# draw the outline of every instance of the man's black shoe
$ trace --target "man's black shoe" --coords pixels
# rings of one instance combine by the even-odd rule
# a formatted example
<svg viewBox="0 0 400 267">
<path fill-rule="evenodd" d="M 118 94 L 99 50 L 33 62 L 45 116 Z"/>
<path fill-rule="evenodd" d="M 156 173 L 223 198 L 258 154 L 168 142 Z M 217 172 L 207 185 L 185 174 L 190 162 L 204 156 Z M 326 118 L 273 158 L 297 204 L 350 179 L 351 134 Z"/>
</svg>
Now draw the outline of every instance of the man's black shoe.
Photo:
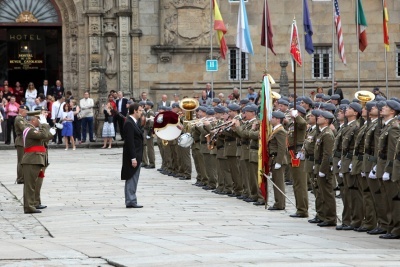
<svg viewBox="0 0 400 267">
<path fill-rule="evenodd" d="M 143 167 L 144 168 L 148 166 L 149 165 L 147 165 L 143 163 L 142 162 L 141 167 Z"/>
<path fill-rule="evenodd" d="M 94 140 L 90 140 L 90 142 L 97 142 Z"/>
<path fill-rule="evenodd" d="M 398 235 L 389 233 L 387 234 L 386 234 L 379 236 L 379 238 L 384 239 L 400 239 L 400 235 Z"/>
<path fill-rule="evenodd" d="M 250 203 L 251 202 L 256 202 L 258 201 L 251 198 L 248 198 L 243 201 L 248 202 Z"/>
<path fill-rule="evenodd" d="M 39 210 L 34 210 L 36 211 L 23 212 L 26 214 L 30 214 L 39 213 L 43 213 Z"/>
<path fill-rule="evenodd" d="M 376 228 L 370 231 L 367 231 L 368 234 L 373 235 L 380 235 L 385 234 L 388 232 L 383 229 L 378 227 L 379 228 Z"/>
<path fill-rule="evenodd" d="M 243 199 L 247 197 L 240 195 L 236 197 L 238 198 L 236 199 Z"/>
<path fill-rule="evenodd" d="M 153 169 L 156 167 L 153 165 L 148 165 L 143 168 L 149 169 Z"/>
<path fill-rule="evenodd" d="M 258 202 L 254 202 L 253 205 L 258 206 L 263 206 L 266 204 L 264 202 L 256 201 Z"/>
<path fill-rule="evenodd" d="M 310 223 L 319 223 L 324 222 L 318 218 L 317 219 L 316 217 L 307 221 Z"/>
<path fill-rule="evenodd" d="M 336 226 L 336 223 L 326 222 L 320 222 L 322 223 L 318 223 L 317 226 L 324 227 Z"/>
<path fill-rule="evenodd" d="M 24 184 L 24 181 L 17 181 L 17 184 Z"/>
<path fill-rule="evenodd" d="M 132 205 L 127 205 L 126 208 L 143 208 L 143 206 L 141 205 L 134 204 Z"/>
<path fill-rule="evenodd" d="M 39 204 L 41 205 L 36 206 L 36 209 L 44 209 L 48 207 L 44 205 Z"/>
<path fill-rule="evenodd" d="M 288 181 L 284 183 L 287 185 L 293 185 L 293 182 L 292 181 Z"/>
<path fill-rule="evenodd" d="M 291 217 L 294 218 L 307 218 L 308 216 L 307 215 L 303 215 L 295 213 L 295 214 L 288 215 Z"/>
<path fill-rule="evenodd" d="M 281 210 L 285 210 L 283 209 L 278 208 L 271 206 L 273 207 L 269 207 L 268 210 L 272 211 Z"/>
<path fill-rule="evenodd" d="M 355 228 L 354 231 L 361 232 L 367 232 L 370 230 L 364 227 L 358 227 L 360 228 Z"/>
<path fill-rule="evenodd" d="M 180 177 L 179 180 L 191 180 L 191 177 Z"/>
<path fill-rule="evenodd" d="M 230 197 L 236 197 L 238 196 L 234 193 L 232 193 L 227 195 Z"/>
</svg>

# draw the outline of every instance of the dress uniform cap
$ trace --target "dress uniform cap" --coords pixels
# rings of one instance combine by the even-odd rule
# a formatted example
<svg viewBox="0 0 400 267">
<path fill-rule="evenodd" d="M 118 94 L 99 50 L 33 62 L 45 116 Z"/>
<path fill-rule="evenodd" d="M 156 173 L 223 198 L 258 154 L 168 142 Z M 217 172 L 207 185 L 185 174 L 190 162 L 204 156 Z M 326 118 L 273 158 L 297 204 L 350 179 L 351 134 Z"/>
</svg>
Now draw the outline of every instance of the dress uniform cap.
<svg viewBox="0 0 400 267">
<path fill-rule="evenodd" d="M 289 102 L 290 102 L 290 100 L 287 96 L 284 96 L 280 98 L 284 100 L 285 100 Z"/>
<path fill-rule="evenodd" d="M 299 96 L 301 97 L 297 97 L 296 100 L 297 102 L 301 102 L 304 98 L 304 96 Z"/>
<path fill-rule="evenodd" d="M 141 106 L 146 105 L 146 101 L 140 101 L 139 104 Z"/>
<path fill-rule="evenodd" d="M 152 107 L 154 106 L 154 103 L 151 101 L 146 101 L 146 105 L 148 105 Z"/>
<path fill-rule="evenodd" d="M 221 101 L 219 98 L 213 98 L 212 102 L 219 104 Z"/>
<path fill-rule="evenodd" d="M 328 95 L 323 95 L 322 98 L 324 101 L 328 101 L 332 98 Z"/>
<path fill-rule="evenodd" d="M 330 112 L 326 111 L 322 111 L 320 115 L 321 116 L 327 119 L 333 119 L 334 117 L 334 115 Z"/>
<path fill-rule="evenodd" d="M 294 103 L 293 102 L 289 103 L 289 106 L 288 106 L 290 109 L 294 107 Z"/>
<path fill-rule="evenodd" d="M 386 98 L 380 95 L 377 95 L 375 98 L 376 101 L 385 101 L 386 99 Z"/>
<path fill-rule="evenodd" d="M 312 99 L 310 97 L 306 96 L 304 96 L 302 101 L 307 104 L 312 105 L 313 103 Z"/>
<path fill-rule="evenodd" d="M 200 110 L 204 112 L 207 112 L 208 108 L 205 106 L 200 106 L 199 109 Z"/>
<path fill-rule="evenodd" d="M 318 98 L 323 98 L 324 94 L 322 93 L 317 93 L 315 97 Z"/>
<path fill-rule="evenodd" d="M 340 104 L 344 104 L 349 105 L 350 103 L 351 102 L 347 99 L 342 99 L 340 102 Z"/>
<path fill-rule="evenodd" d="M 355 97 L 352 101 L 352 102 L 359 103 L 360 103 L 360 100 L 356 98 Z"/>
<path fill-rule="evenodd" d="M 27 115 L 30 116 L 34 116 L 39 117 L 41 113 L 41 110 L 33 110 L 35 111 L 31 111 L 27 112 Z"/>
<path fill-rule="evenodd" d="M 331 100 L 340 100 L 340 95 L 339 94 L 335 94 L 331 96 Z"/>
<path fill-rule="evenodd" d="M 38 106 L 34 108 L 35 111 L 39 110 L 40 111 L 47 111 L 47 108 L 43 106 Z"/>
<path fill-rule="evenodd" d="M 367 102 L 365 108 L 366 106 L 367 111 L 369 112 L 371 111 L 373 107 L 377 105 L 377 102 L 375 101 L 369 101 L 371 102 Z"/>
<path fill-rule="evenodd" d="M 214 106 L 214 111 L 217 113 L 225 113 L 225 109 L 224 108 L 220 106 L 216 106 L 215 108 Z"/>
<path fill-rule="evenodd" d="M 324 102 L 314 102 L 314 106 L 313 104 L 314 109 L 318 109 L 323 107 L 324 106 Z"/>
<path fill-rule="evenodd" d="M 206 114 L 209 115 L 214 115 L 215 113 L 214 109 L 212 108 L 208 109 L 207 108 Z"/>
<path fill-rule="evenodd" d="M 400 103 L 396 102 L 398 101 L 391 100 L 387 100 L 386 103 L 387 106 L 394 110 L 398 112 L 400 112 Z"/>
<path fill-rule="evenodd" d="M 296 110 L 301 113 L 304 114 L 308 113 L 307 112 L 305 108 L 299 105 L 297 107 L 296 105 Z"/>
<path fill-rule="evenodd" d="M 396 97 L 393 97 L 389 99 L 392 100 L 393 100 L 399 103 L 400 103 L 400 99 Z"/>
<path fill-rule="evenodd" d="M 358 103 L 353 102 L 349 104 L 349 107 L 356 111 L 356 112 L 361 113 L 362 111 L 362 106 Z"/>
<path fill-rule="evenodd" d="M 377 107 L 379 111 L 382 111 L 382 107 L 386 105 L 386 101 L 381 101 L 377 102 Z"/>
<path fill-rule="evenodd" d="M 249 99 L 245 98 L 240 100 L 240 104 L 247 104 L 249 101 Z"/>
<path fill-rule="evenodd" d="M 346 104 L 342 104 L 340 105 L 339 106 L 339 110 L 345 110 L 350 106 Z"/>
<path fill-rule="evenodd" d="M 277 119 L 281 119 L 285 118 L 285 114 L 280 111 L 275 111 L 273 112 L 272 113 L 272 117 L 279 118 Z"/>
<path fill-rule="evenodd" d="M 278 100 L 278 104 L 280 104 L 284 105 L 289 106 L 289 102 L 288 101 L 281 98 L 281 99 Z"/>
<path fill-rule="evenodd" d="M 320 116 L 322 111 L 317 109 L 313 109 L 315 110 L 312 110 L 311 114 L 316 117 Z"/>
<path fill-rule="evenodd" d="M 172 108 L 179 108 L 179 103 L 176 103 L 176 102 L 172 104 Z"/>
<path fill-rule="evenodd" d="M 230 112 L 228 111 L 230 110 L 226 107 L 224 107 L 225 114 L 226 113 Z"/>
<path fill-rule="evenodd" d="M 21 105 L 20 104 L 19 109 L 21 109 L 29 111 L 30 110 L 28 106 L 26 105 Z"/>
<path fill-rule="evenodd" d="M 253 104 L 249 104 L 251 105 L 247 105 L 244 109 L 244 111 L 251 112 L 257 112 L 258 109 L 257 105 Z"/>
<path fill-rule="evenodd" d="M 329 103 L 325 103 L 323 107 L 325 110 L 334 111 L 336 110 L 336 106 L 333 104 Z"/>
<path fill-rule="evenodd" d="M 229 103 L 228 108 L 229 110 L 236 111 L 240 110 L 240 106 L 238 104 L 234 103 L 230 104 Z"/>
</svg>

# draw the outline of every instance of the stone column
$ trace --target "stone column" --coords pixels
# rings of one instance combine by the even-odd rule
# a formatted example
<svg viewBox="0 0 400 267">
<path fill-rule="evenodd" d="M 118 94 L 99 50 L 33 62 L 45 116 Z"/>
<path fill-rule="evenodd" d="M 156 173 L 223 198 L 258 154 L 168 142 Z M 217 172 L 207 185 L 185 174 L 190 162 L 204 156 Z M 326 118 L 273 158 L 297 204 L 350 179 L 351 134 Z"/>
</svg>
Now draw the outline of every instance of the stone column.
<svg viewBox="0 0 400 267">
<path fill-rule="evenodd" d="M 287 73 L 286 68 L 288 64 L 288 61 L 280 61 L 281 71 L 279 87 L 280 85 L 280 91 L 279 93 L 284 96 L 288 96 L 289 94 L 289 88 L 288 77 Z"/>
<path fill-rule="evenodd" d="M 131 21 L 130 23 L 131 12 L 129 8 L 129 0 L 118 0 L 118 5 L 119 11 L 117 12 L 119 29 L 119 65 L 119 89 L 127 93 L 127 97 L 131 92 L 131 48 L 130 29 Z"/>
</svg>

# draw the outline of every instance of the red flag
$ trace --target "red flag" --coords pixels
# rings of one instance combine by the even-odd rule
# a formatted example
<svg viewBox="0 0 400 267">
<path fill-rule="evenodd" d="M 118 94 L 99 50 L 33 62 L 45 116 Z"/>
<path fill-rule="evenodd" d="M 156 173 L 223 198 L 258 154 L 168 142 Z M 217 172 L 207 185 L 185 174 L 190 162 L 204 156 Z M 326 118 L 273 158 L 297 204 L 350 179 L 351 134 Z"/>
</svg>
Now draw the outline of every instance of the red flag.
<svg viewBox="0 0 400 267">
<path fill-rule="evenodd" d="M 224 35 L 228 32 L 224 24 L 223 19 L 221 14 L 217 3 L 216 0 L 213 0 L 214 16 L 214 28 L 217 32 L 217 37 L 218 43 L 220 46 L 220 53 L 222 58 L 225 59 L 228 49 Z"/>
<path fill-rule="evenodd" d="M 264 46 L 266 45 L 266 40 L 265 36 L 266 34 L 265 30 L 265 26 L 267 26 L 267 46 L 275 56 L 276 54 L 273 47 L 273 33 L 269 10 L 267 0 L 265 0 L 264 4 L 263 15 L 262 24 L 261 41 L 261 45 Z M 267 21 L 265 18 L 266 14 L 267 16 Z"/>
<path fill-rule="evenodd" d="M 298 36 L 298 32 L 296 22 L 294 19 L 292 25 L 291 42 L 290 52 L 292 56 L 292 59 L 300 66 L 302 66 L 302 62 L 300 48 L 299 40 Z"/>
<path fill-rule="evenodd" d="M 384 42 L 386 50 L 387 51 L 389 51 L 389 39 L 388 26 L 389 18 L 387 9 L 386 0 L 383 0 L 383 26 Z"/>
</svg>

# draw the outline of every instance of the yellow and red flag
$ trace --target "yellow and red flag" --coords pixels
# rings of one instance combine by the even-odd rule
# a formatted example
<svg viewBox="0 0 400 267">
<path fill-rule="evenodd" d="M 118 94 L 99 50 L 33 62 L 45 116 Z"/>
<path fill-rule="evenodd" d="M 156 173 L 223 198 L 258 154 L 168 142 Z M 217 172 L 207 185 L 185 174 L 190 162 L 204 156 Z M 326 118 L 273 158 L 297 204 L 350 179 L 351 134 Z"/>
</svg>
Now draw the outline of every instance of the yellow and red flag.
<svg viewBox="0 0 400 267">
<path fill-rule="evenodd" d="M 301 53 L 299 39 L 296 21 L 294 20 L 293 19 L 292 27 L 290 43 L 290 53 L 292 57 L 292 65 L 296 64 L 293 62 L 296 62 L 301 68 L 302 64 Z"/>
<path fill-rule="evenodd" d="M 216 0 L 213 0 L 214 20 L 214 28 L 217 32 L 217 37 L 218 43 L 220 47 L 220 53 L 222 58 L 225 59 L 228 49 L 224 35 L 228 32 L 223 21 L 222 15 L 221 14 Z"/>
<path fill-rule="evenodd" d="M 386 2 L 386 0 L 383 0 L 383 28 L 384 44 L 387 52 L 388 51 L 389 51 L 390 46 L 389 45 L 389 40 L 388 25 L 389 19 L 387 7 Z"/>
</svg>

